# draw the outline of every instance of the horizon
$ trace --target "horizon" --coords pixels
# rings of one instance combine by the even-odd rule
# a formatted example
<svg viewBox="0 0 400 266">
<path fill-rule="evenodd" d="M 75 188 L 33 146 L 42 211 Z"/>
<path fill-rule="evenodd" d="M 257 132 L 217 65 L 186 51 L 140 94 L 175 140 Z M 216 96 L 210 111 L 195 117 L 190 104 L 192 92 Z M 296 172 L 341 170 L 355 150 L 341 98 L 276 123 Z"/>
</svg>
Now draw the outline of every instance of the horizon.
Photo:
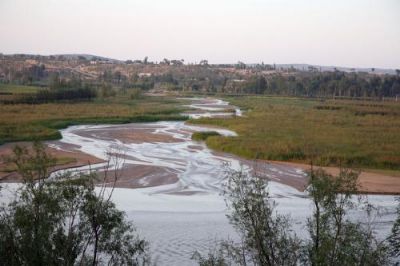
<svg viewBox="0 0 400 266">
<path fill-rule="evenodd" d="M 353 68 L 358 69 L 370 69 L 393 70 L 400 69 L 396 68 L 374 67 L 375 66 L 369 67 L 350 66 L 336 65 L 321 65 L 306 63 L 287 63 L 271 62 L 267 62 L 261 61 L 263 62 L 242 62 L 248 65 L 254 65 L 261 64 L 270 65 L 274 65 L 283 66 L 281 65 L 290 66 L 298 66 L 302 65 L 320 67 L 335 68 L 333 67 L 349 69 Z M 74 53 L 52 54 L 43 54 L 21 53 L 17 53 L 5 54 L 0 51 L 0 55 L 2 54 L 6 56 L 20 55 L 37 56 L 90 56 L 94 57 L 101 58 L 123 62 L 130 60 L 134 61 L 135 60 L 141 60 L 145 58 L 133 58 L 119 59 L 96 54 L 80 53 Z M 209 63 L 209 65 L 233 65 L 237 64 L 240 60 L 234 62 L 217 62 Z M 182 58 L 180 60 L 184 60 L 183 65 L 198 64 L 201 60 L 193 62 L 190 62 Z M 152 61 L 150 57 L 148 59 L 150 63 L 159 63 L 164 60 L 156 61 Z M 163 57 L 166 59 L 173 60 L 178 60 L 174 58 L 167 58 Z"/>
<path fill-rule="evenodd" d="M 370 0 L 342 1 L 300 1 L 254 0 L 247 2 L 222 0 L 217 2 L 208 0 L 202 2 L 173 0 L 166 3 L 160 0 L 113 1 L 105 0 L 66 1 L 40 0 L 32 2 L 24 0 L 5 0 L 0 3 L 0 34 L 3 40 L 0 44 L 0 50 L 5 54 L 38 54 L 43 55 L 66 54 L 86 54 L 122 60 L 141 60 L 147 55 L 150 61 L 160 61 L 164 58 L 173 59 L 185 59 L 185 63 L 193 63 L 205 59 L 211 64 L 233 64 L 239 61 L 249 64 L 263 63 L 274 64 L 303 64 L 323 66 L 334 66 L 350 68 L 371 68 L 400 69 L 400 21 L 400 2 L 395 0 L 376 1 Z"/>
</svg>

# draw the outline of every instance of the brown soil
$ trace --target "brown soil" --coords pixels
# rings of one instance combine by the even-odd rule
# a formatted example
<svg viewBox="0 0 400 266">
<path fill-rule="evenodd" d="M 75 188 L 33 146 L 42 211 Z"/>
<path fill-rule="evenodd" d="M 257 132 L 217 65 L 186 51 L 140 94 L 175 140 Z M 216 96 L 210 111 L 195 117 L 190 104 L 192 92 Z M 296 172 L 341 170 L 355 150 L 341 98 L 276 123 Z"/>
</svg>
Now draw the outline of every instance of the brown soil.
<svg viewBox="0 0 400 266">
<path fill-rule="evenodd" d="M 53 157 L 57 159 L 61 159 L 68 162 L 68 163 L 57 165 L 50 170 L 51 172 L 62 169 L 66 169 L 76 167 L 103 162 L 102 160 L 84 153 L 77 151 L 71 152 L 60 150 L 55 149 L 47 146 L 46 151 Z M 22 181 L 22 177 L 15 171 L 10 171 L 15 168 L 12 163 L 7 163 L 7 158 L 13 155 L 13 148 L 17 145 L 31 149 L 33 144 L 29 142 L 18 142 L 16 143 L 11 143 L 5 144 L 0 146 L 0 182 L 18 182 Z"/>
<path fill-rule="evenodd" d="M 176 183 L 179 180 L 176 173 L 175 174 L 173 170 L 160 167 L 151 166 L 143 165 L 129 165 L 120 170 L 115 171 L 113 170 L 105 172 L 104 171 L 99 173 L 99 183 L 103 183 L 107 186 L 113 186 L 115 182 L 115 187 L 124 188 L 138 188 L 158 186 L 163 185 Z"/>
<path fill-rule="evenodd" d="M 287 171 L 293 171 L 293 169 L 300 169 L 304 171 L 310 170 L 310 165 L 301 163 L 262 160 L 256 161 L 248 160 L 229 154 L 218 152 L 214 152 L 214 154 L 226 157 L 230 157 L 241 161 L 243 164 L 253 166 L 259 176 L 264 176 L 270 180 L 285 184 L 295 188 L 300 191 L 304 191 L 308 185 L 308 179 L 306 176 L 300 177 L 294 177 L 288 174 Z M 367 194 L 377 194 L 400 195 L 400 176 L 394 176 L 378 173 L 374 173 L 365 171 L 361 171 L 359 178 L 359 192 Z M 338 175 L 340 170 L 338 167 L 320 167 L 332 175 Z M 277 168 L 283 173 L 270 177 L 272 172 L 267 169 L 272 168 Z"/>
<path fill-rule="evenodd" d="M 171 136 L 163 134 L 157 134 L 151 133 L 155 130 L 151 127 L 147 128 L 139 128 L 132 124 L 123 128 L 119 127 L 119 130 L 88 130 L 75 132 L 84 137 L 88 137 L 93 134 L 95 134 L 97 138 L 106 139 L 113 139 L 111 140 L 117 139 L 124 143 L 134 143 L 138 144 L 148 142 L 163 142 L 167 143 L 176 142 L 182 141 L 183 140 L 176 139 Z"/>
<path fill-rule="evenodd" d="M 174 183 L 178 181 L 176 173 L 172 170 L 159 167 L 140 165 L 128 165 L 121 170 L 115 171 L 111 170 L 106 173 L 102 170 L 99 170 L 99 183 L 105 183 L 107 187 L 113 185 L 116 177 L 115 187 L 133 188 L 157 186 Z M 68 158 L 69 163 L 61 164 L 51 168 L 51 172 L 59 170 L 100 163 L 105 161 L 78 151 L 71 152 L 55 149 L 47 146 L 46 151 L 55 158 Z M 11 143 L 0 146 L 0 182 L 22 182 L 22 177 L 15 171 L 11 171 L 8 169 L 13 169 L 13 165 L 6 162 L 6 159 L 13 154 L 13 148 L 17 145 L 31 149 L 33 143 L 25 142 L 19 142 L 17 143 Z"/>
<path fill-rule="evenodd" d="M 179 180 L 173 169 L 168 169 L 160 167 L 140 165 L 128 165 L 121 171 L 115 172 L 109 171 L 105 180 L 107 185 L 111 185 L 114 179 L 115 174 L 119 175 L 116 183 L 116 187 L 132 188 L 156 186 L 175 183 Z M 239 160 L 245 164 L 255 165 L 261 172 L 265 172 L 269 179 L 291 186 L 303 192 L 309 182 L 305 176 L 295 177 L 289 173 L 296 168 L 306 171 L 310 169 L 309 165 L 300 163 L 269 161 L 257 161 L 257 163 L 230 155 L 221 153 L 215 153 L 227 157 L 233 157 Z M 362 171 L 359 177 L 359 188 L 361 193 L 378 194 L 400 194 L 400 177 Z M 100 163 L 102 160 L 79 151 L 64 151 L 67 150 L 73 150 L 74 147 L 70 145 L 61 146 L 62 150 L 58 150 L 47 146 L 46 151 L 54 157 L 69 162 L 52 167 L 51 171 L 76 167 L 92 164 Z M 15 145 L 25 146 L 29 148 L 33 145 L 28 142 L 18 142 L 5 144 L 0 146 L 0 182 L 21 182 L 21 176 L 12 170 L 12 165 L 6 162 L 5 158 L 12 155 L 12 150 Z M 107 137 L 118 138 L 122 138 L 131 143 L 134 141 L 160 141 L 165 142 L 172 141 L 176 142 L 177 140 L 161 134 L 149 134 L 146 129 L 141 132 L 135 131 L 134 135 L 130 135 L 128 131 L 115 131 Z M 340 169 L 336 167 L 321 167 L 332 175 L 337 175 Z M 273 168 L 280 170 L 278 174 L 269 170 L 267 170 Z M 104 179 L 104 174 L 99 176 Z M 202 148 L 200 146 L 190 148 Z"/>
<path fill-rule="evenodd" d="M 400 195 L 400 177 L 393 176 L 370 172 L 362 171 L 359 177 L 359 190 L 361 193 L 374 194 L 383 194 Z M 306 164 L 289 162 L 283 162 L 271 161 L 271 163 L 299 168 L 305 171 L 310 170 L 310 165 Z M 338 175 L 340 170 L 338 167 L 320 167 L 332 175 Z"/>
</svg>

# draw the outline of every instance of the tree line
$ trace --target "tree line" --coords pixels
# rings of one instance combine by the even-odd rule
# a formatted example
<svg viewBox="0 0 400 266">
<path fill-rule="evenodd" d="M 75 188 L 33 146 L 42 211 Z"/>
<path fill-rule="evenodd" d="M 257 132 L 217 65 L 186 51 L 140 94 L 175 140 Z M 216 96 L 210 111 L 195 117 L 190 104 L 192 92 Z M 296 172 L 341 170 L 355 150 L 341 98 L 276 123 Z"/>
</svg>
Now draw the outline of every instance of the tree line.
<svg viewBox="0 0 400 266">
<path fill-rule="evenodd" d="M 79 79 L 74 77 L 68 80 L 60 77 L 59 73 L 54 73 L 49 77 L 48 87 L 39 89 L 35 93 L 23 94 L 16 94 L 13 98 L 3 99 L 1 102 L 5 104 L 41 104 L 50 102 L 65 101 L 74 101 L 91 100 L 97 96 L 96 90 L 92 84 L 86 83 Z"/>
<path fill-rule="evenodd" d="M 261 65 L 248 69 L 244 63 L 238 64 L 233 72 L 229 68 L 210 65 L 204 59 L 204 63 L 197 65 L 185 65 L 181 66 L 171 65 L 145 65 L 148 69 L 142 69 L 140 65 L 136 66 L 132 72 L 116 69 L 114 65 L 107 65 L 103 71 L 98 71 L 97 78 L 90 78 L 82 74 L 78 74 L 68 69 L 64 69 L 57 72 L 46 68 L 44 64 L 37 64 L 19 69 L 11 66 L 0 66 L 0 70 L 5 73 L 2 81 L 8 83 L 31 85 L 38 85 L 53 88 L 70 86 L 68 87 L 81 88 L 81 83 L 94 85 L 101 84 L 107 84 L 117 89 L 137 88 L 145 91 L 153 89 L 184 91 L 203 93 L 254 94 L 311 97 L 338 97 L 355 98 L 366 97 L 383 99 L 389 97 L 394 98 L 400 96 L 400 71 L 395 75 L 381 75 L 373 73 L 359 72 L 327 71 L 323 72 L 311 70 L 307 71 L 293 70 L 282 71 L 268 65 Z M 151 71 L 148 73 L 140 73 L 140 71 Z M 153 74 L 152 69 L 157 70 Z"/>
<path fill-rule="evenodd" d="M 261 89 L 264 89 L 263 93 L 270 94 L 288 95 L 295 96 L 324 97 L 375 97 L 379 98 L 386 97 L 395 97 L 400 94 L 400 76 L 387 75 L 383 76 L 366 74 L 348 73 L 336 71 L 337 72 L 305 73 L 294 76 L 273 76 L 266 80 L 266 85 Z"/>
<path fill-rule="evenodd" d="M 371 98 L 400 97 L 400 76 L 388 75 L 379 75 L 364 73 L 349 73 L 337 71 L 333 72 L 302 72 L 298 71 L 294 73 L 284 74 L 280 73 L 271 75 L 255 74 L 244 75 L 220 72 L 221 71 L 206 68 L 207 70 L 192 72 L 170 72 L 160 75 L 156 75 L 149 77 L 136 77 L 130 81 L 126 80 L 131 83 L 131 87 L 139 87 L 145 89 L 149 89 L 159 87 L 179 91 L 187 91 L 203 93 L 253 94 L 260 94 L 290 96 L 313 97 L 341 97 L 354 98 L 367 97 Z"/>
</svg>

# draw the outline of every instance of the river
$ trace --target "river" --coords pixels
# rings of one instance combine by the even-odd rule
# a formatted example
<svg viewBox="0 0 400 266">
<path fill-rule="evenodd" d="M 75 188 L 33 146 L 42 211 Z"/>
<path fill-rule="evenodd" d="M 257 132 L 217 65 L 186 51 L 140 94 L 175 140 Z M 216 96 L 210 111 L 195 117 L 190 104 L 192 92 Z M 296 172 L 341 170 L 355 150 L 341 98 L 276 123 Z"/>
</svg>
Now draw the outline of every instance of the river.
<svg viewBox="0 0 400 266">
<path fill-rule="evenodd" d="M 111 151 L 123 154 L 123 160 L 118 166 L 126 170 L 119 187 L 114 190 L 113 199 L 119 209 L 125 211 L 129 220 L 133 221 L 140 235 L 149 241 L 152 261 L 158 265 L 192 265 L 196 263 L 190 259 L 195 250 L 204 253 L 214 246 L 216 241 L 229 238 L 236 239 L 237 235 L 226 217 L 227 211 L 221 192 L 222 185 L 225 180 L 227 167 L 233 169 L 246 168 L 242 161 L 232 156 L 216 153 L 206 147 L 204 143 L 191 141 L 191 134 L 196 131 L 216 131 L 225 136 L 235 137 L 237 133 L 224 129 L 189 125 L 184 122 L 177 122 L 140 123 L 117 125 L 88 125 L 72 126 L 61 131 L 62 140 L 49 143 L 53 148 L 76 150 L 107 160 Z M 270 181 L 268 188 L 277 205 L 278 212 L 290 215 L 294 222 L 294 229 L 299 236 L 306 238 L 305 222 L 311 213 L 312 205 L 305 192 L 275 181 Z M 196 111 L 185 113 L 193 118 L 220 116 L 231 116 L 233 112 L 227 112 L 227 108 L 234 108 L 234 114 L 238 116 L 242 115 L 241 110 L 222 100 L 197 98 L 188 100 L 188 105 Z M 381 208 L 380 216 L 373 222 L 376 230 L 382 238 L 388 234 L 395 216 L 395 202 L 393 196 L 374 195 L 368 197 L 368 201 Z M 305 173 L 299 169 L 269 164 L 265 168 L 268 174 L 278 180 L 281 175 L 296 180 L 304 179 Z M 354 211 L 351 217 L 364 219 L 362 211 Z M 136 172 L 145 167 L 148 174 L 137 176 Z M 101 169 L 105 164 L 91 165 L 90 169 Z M 69 171 L 86 171 L 89 167 L 80 167 Z"/>
</svg>

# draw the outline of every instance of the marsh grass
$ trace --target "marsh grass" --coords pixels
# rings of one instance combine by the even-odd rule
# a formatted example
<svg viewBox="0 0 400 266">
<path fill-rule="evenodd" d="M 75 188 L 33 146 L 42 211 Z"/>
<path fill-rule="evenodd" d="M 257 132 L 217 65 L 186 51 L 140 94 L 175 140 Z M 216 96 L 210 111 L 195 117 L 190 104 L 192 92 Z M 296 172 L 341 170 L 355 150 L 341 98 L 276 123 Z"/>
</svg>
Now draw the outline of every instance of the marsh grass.
<svg viewBox="0 0 400 266">
<path fill-rule="evenodd" d="M 248 111 L 245 117 L 202 119 L 190 122 L 226 127 L 237 132 L 240 136 L 231 138 L 221 136 L 209 138 L 205 141 L 209 147 L 217 150 L 231 153 L 251 159 L 257 158 L 271 160 L 303 162 L 308 163 L 312 160 L 316 164 L 323 166 L 348 166 L 364 168 L 370 168 L 400 170 L 400 103 L 392 102 L 373 102 L 338 100 L 319 100 L 279 97 L 238 97 L 227 99 L 232 103 Z"/>
<path fill-rule="evenodd" d="M 0 103 L 1 105 L 7 102 L 13 102 L 18 100 L 28 95 L 32 95 L 36 93 L 43 88 L 34 86 L 14 85 L 12 84 L 4 84 L 0 83 Z"/>
<path fill-rule="evenodd" d="M 37 92 L 38 91 L 43 88 L 35 86 L 16 85 L 12 84 L 4 84 L 0 83 L 0 93 L 9 94 L 24 94 L 28 93 L 28 94 Z"/>
<path fill-rule="evenodd" d="M 209 137 L 220 136 L 221 136 L 218 132 L 214 131 L 205 131 L 201 132 L 197 132 L 193 133 L 191 139 L 197 141 L 204 141 L 208 139 Z"/>
<path fill-rule="evenodd" d="M 140 122 L 152 122 L 164 120 L 185 120 L 188 118 L 179 114 L 182 110 L 176 106 L 178 106 L 177 102 L 171 99 L 152 97 L 144 97 L 140 99 L 131 100 L 127 94 L 108 99 L 99 99 L 92 102 L 64 103 L 53 103 L 33 105 L 28 104 L 0 105 L 0 144 L 8 142 L 19 141 L 53 140 L 62 138 L 59 130 L 72 125 L 85 124 L 110 124 Z"/>
</svg>

